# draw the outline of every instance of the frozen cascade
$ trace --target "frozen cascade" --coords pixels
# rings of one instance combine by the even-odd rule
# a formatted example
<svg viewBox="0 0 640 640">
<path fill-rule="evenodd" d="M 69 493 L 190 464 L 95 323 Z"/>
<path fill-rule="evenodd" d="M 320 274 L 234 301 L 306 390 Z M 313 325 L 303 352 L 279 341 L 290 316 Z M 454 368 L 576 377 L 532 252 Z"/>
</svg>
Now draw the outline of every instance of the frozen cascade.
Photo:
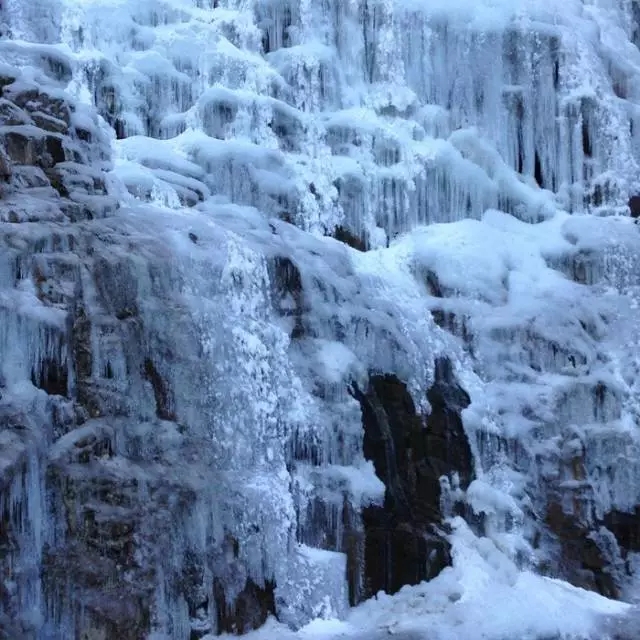
<svg viewBox="0 0 640 640">
<path fill-rule="evenodd" d="M 436 639 L 515 638 L 638 638 L 626 606 L 612 600 L 637 602 L 640 582 L 640 236 L 632 218 L 640 216 L 640 10 L 633 0 L 53 0 L 0 0 L 0 639 L 194 639 L 255 630 L 259 639 L 430 633 Z M 495 596 L 502 611 L 487 617 Z"/>
</svg>

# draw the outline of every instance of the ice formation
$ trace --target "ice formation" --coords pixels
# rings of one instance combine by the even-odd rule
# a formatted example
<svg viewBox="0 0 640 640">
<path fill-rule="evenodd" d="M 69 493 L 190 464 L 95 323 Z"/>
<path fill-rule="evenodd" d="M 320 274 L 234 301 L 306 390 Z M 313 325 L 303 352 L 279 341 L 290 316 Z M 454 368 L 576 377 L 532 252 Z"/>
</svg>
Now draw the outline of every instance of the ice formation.
<svg viewBox="0 0 640 640">
<path fill-rule="evenodd" d="M 0 569 L 0 638 L 185 638 L 250 631 L 274 614 L 256 638 L 392 634 L 443 639 L 492 638 L 606 638 L 627 625 L 628 606 L 602 597 L 636 601 L 640 563 L 640 461 L 638 379 L 640 368 L 640 233 L 629 214 L 640 214 L 640 8 L 633 0 L 52 0 L 0 0 Z M 440 574 L 432 581 L 360 604 L 371 595 Z M 504 600 L 507 614 L 483 617 L 487 599 Z M 412 561 L 396 567 L 404 549 Z"/>
</svg>

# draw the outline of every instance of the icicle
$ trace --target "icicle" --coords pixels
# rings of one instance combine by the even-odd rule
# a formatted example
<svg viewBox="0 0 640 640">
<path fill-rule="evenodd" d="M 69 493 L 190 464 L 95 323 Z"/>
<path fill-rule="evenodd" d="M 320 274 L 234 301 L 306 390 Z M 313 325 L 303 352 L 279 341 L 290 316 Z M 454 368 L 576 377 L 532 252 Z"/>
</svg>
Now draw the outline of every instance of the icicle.
<svg viewBox="0 0 640 640">
<path fill-rule="evenodd" d="M 47 519 L 44 501 L 44 480 L 37 452 L 33 451 L 25 454 L 25 459 L 18 462 L 8 487 L 0 487 L 0 513 L 6 528 L 4 533 L 8 536 L 11 543 L 9 555 L 6 560 L 4 580 L 10 587 L 10 595 L 16 610 L 25 628 L 34 632 L 38 630 L 42 623 L 43 607 L 41 585 L 41 566 Z"/>
</svg>

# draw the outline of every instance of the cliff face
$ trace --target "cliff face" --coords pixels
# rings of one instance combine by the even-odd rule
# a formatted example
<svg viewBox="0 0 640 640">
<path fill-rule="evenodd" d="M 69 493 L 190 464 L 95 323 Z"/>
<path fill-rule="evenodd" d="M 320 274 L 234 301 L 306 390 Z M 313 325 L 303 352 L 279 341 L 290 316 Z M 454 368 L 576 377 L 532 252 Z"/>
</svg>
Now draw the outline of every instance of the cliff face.
<svg viewBox="0 0 640 640">
<path fill-rule="evenodd" d="M 0 638 L 195 639 L 210 633 L 243 633 L 263 625 L 271 613 L 294 630 L 315 618 L 342 617 L 365 598 L 435 577 L 467 548 L 496 549 L 515 567 L 551 575 L 611 598 L 633 599 L 640 550 L 638 416 L 640 237 L 632 215 L 639 190 L 637 139 L 640 97 L 637 8 L 634 2 L 425 3 L 395 0 L 315 2 L 208 0 L 50 2 L 3 0 L 0 47 Z"/>
</svg>

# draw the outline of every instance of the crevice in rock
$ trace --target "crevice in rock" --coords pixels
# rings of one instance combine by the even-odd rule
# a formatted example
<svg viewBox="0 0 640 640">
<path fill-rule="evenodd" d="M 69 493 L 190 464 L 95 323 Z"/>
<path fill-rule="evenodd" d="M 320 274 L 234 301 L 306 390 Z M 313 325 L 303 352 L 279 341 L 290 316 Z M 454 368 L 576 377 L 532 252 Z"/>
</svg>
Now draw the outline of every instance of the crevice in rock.
<svg viewBox="0 0 640 640">
<path fill-rule="evenodd" d="M 302 278 L 299 268 L 290 258 L 283 256 L 276 256 L 272 263 L 274 290 L 274 300 L 280 314 L 292 320 L 291 339 L 298 339 L 304 334 L 304 329 L 302 317 L 303 311 L 303 300 L 304 296 Z"/>
<path fill-rule="evenodd" d="M 591 138 L 589 130 L 588 122 L 583 118 L 582 125 L 582 143 L 583 153 L 587 158 L 591 158 L 593 154 L 593 150 Z"/>
<path fill-rule="evenodd" d="M 156 406 L 156 415 L 159 419 L 172 421 L 176 421 L 176 416 L 172 408 L 172 403 L 168 387 L 165 380 L 160 374 L 151 359 L 147 358 L 144 362 L 144 376 L 151 384 L 153 389 Z"/>
<path fill-rule="evenodd" d="M 542 163 L 539 155 L 536 150 L 534 161 L 535 166 L 534 167 L 534 178 L 536 182 L 540 188 L 545 188 L 544 177 L 542 167 Z"/>
<path fill-rule="evenodd" d="M 52 358 L 45 358 L 36 366 L 32 367 L 31 378 L 32 384 L 36 387 L 44 390 L 47 394 L 52 395 L 67 396 L 68 392 L 68 371 L 66 363 L 61 363 Z"/>
<path fill-rule="evenodd" d="M 438 298 L 443 298 L 444 296 L 443 288 L 438 277 L 437 273 L 432 270 L 428 270 L 424 276 L 424 281 L 427 287 L 430 294 L 431 295 Z"/>
</svg>

